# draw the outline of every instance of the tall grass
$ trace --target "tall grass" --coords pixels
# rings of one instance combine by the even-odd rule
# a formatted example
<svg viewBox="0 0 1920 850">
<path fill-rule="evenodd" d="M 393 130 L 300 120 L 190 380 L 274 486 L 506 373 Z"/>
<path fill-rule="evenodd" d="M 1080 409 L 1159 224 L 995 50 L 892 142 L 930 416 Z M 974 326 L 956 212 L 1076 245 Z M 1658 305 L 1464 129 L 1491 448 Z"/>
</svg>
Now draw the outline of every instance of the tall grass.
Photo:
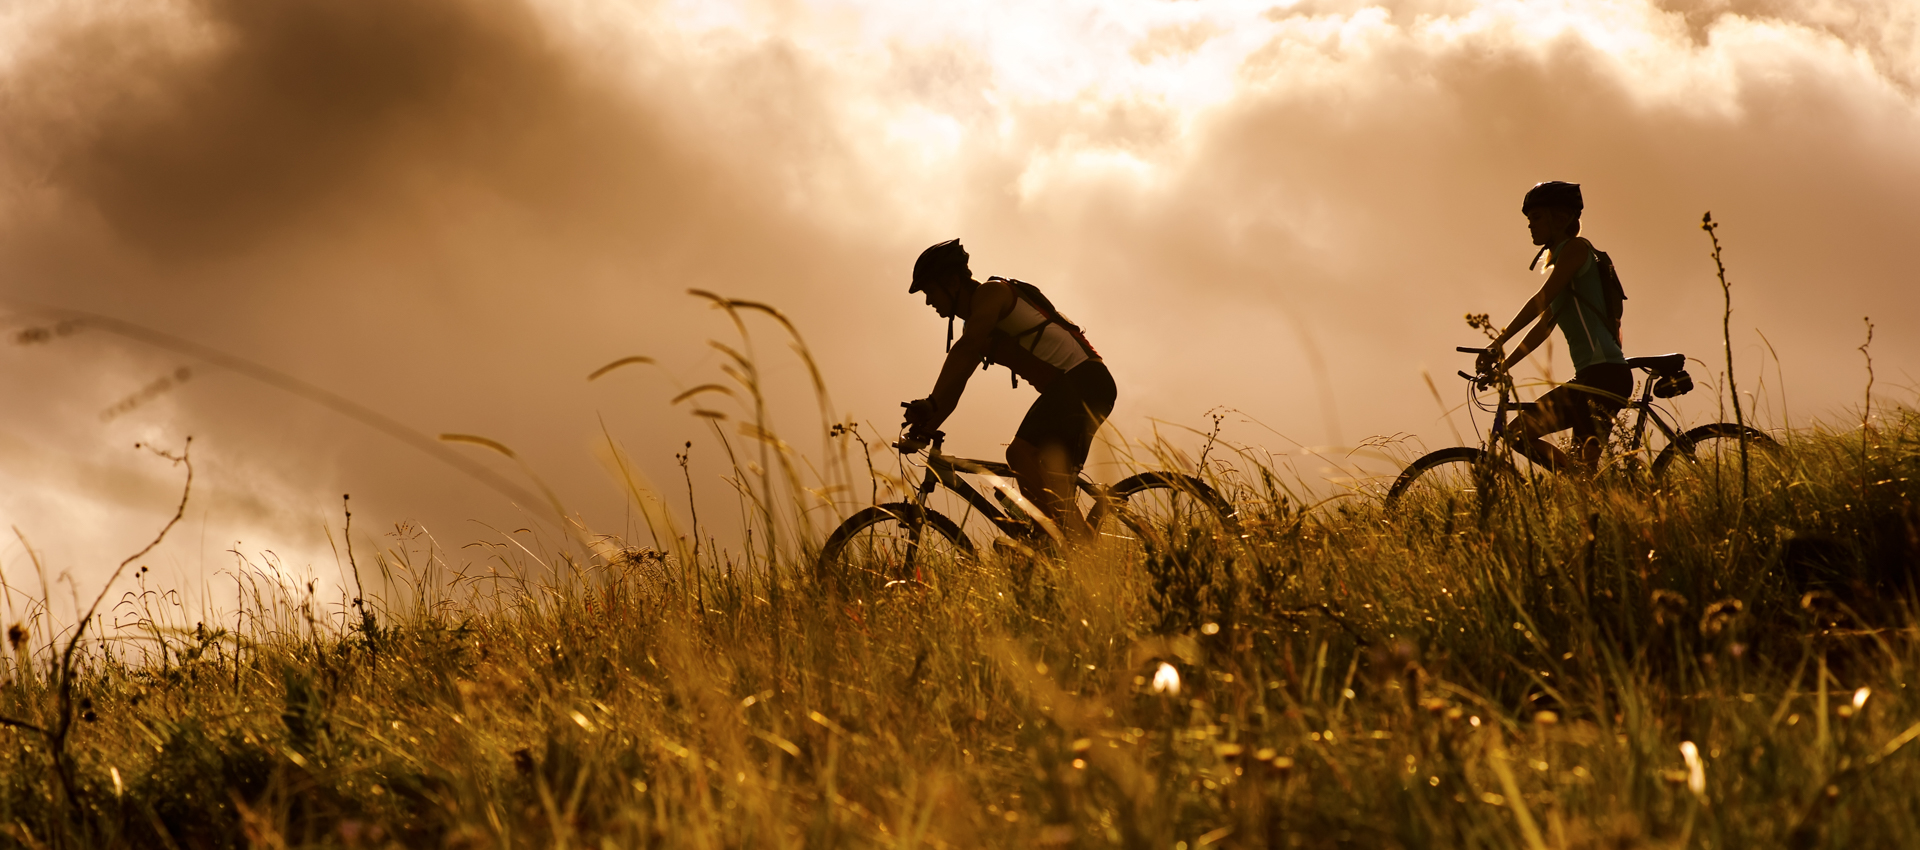
<svg viewBox="0 0 1920 850">
<path fill-rule="evenodd" d="M 1920 553 L 1920 413 L 1883 409 L 1871 430 L 1790 432 L 1779 452 L 1756 452 L 1746 499 L 1730 476 L 1684 473 L 1659 486 L 1542 482 L 1484 517 L 1432 502 L 1389 512 L 1361 497 L 1303 510 L 1249 454 L 1204 464 L 1244 516 L 1243 537 L 1188 531 L 1151 555 L 1123 546 L 1039 560 L 990 556 L 919 583 L 816 585 L 807 534 L 760 537 L 747 562 L 705 549 L 505 541 L 464 567 L 419 529 L 401 528 L 359 565 L 369 585 L 362 602 L 323 599 L 264 564 L 236 568 L 251 589 L 229 623 L 197 621 L 159 595 L 130 595 L 113 616 L 140 626 L 115 644 L 81 641 L 67 677 L 46 627 L 15 632 L 0 701 L 0 832 L 21 847 L 691 846 L 1552 847 L 1683 846 L 1891 847 L 1920 845 L 1920 714 L 1907 675 L 1919 663 L 1911 569 Z M 795 490 L 790 521 L 817 513 L 815 496 Z M 774 520 L 769 482 L 749 515 Z M 36 731 L 59 728 L 64 711 L 76 719 L 62 742 Z"/>
</svg>

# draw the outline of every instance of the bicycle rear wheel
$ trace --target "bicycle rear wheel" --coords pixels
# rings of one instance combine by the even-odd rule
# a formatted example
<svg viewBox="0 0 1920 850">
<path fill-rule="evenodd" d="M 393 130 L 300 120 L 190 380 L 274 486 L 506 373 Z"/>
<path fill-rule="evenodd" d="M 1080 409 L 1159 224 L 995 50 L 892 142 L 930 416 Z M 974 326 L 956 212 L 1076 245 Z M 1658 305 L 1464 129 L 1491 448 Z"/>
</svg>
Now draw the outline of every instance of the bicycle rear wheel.
<svg viewBox="0 0 1920 850">
<path fill-rule="evenodd" d="M 1685 474 L 1698 478 L 1712 476 L 1739 475 L 1741 437 L 1746 436 L 1750 462 L 1755 451 L 1768 452 L 1779 445 L 1772 437 L 1754 428 L 1731 423 L 1719 422 L 1699 426 L 1687 431 L 1660 452 L 1651 468 L 1655 480 L 1664 482 L 1666 477 L 1680 473 L 1685 467 Z"/>
<path fill-rule="evenodd" d="M 910 580 L 928 582 L 975 558 L 974 547 L 956 523 L 942 514 L 910 503 L 890 503 L 863 509 L 844 521 L 824 543 L 817 568 L 822 581 L 850 580 L 863 576 L 876 581 Z"/>
<path fill-rule="evenodd" d="M 1088 520 L 1103 538 L 1131 541 L 1148 550 L 1165 548 L 1174 540 L 1186 539 L 1194 534 L 1225 540 L 1237 539 L 1239 532 L 1235 509 L 1209 485 L 1197 477 L 1176 473 L 1156 471 L 1141 473 L 1123 480 L 1108 490 L 1106 500 L 1096 502 Z"/>
<path fill-rule="evenodd" d="M 1389 490 L 1385 500 L 1387 509 L 1403 513 L 1424 512 L 1479 518 L 1486 515 L 1498 501 L 1520 483 L 1520 474 L 1508 461 L 1482 449 L 1471 447 L 1453 447 L 1432 452 L 1417 459 L 1404 470 Z"/>
</svg>

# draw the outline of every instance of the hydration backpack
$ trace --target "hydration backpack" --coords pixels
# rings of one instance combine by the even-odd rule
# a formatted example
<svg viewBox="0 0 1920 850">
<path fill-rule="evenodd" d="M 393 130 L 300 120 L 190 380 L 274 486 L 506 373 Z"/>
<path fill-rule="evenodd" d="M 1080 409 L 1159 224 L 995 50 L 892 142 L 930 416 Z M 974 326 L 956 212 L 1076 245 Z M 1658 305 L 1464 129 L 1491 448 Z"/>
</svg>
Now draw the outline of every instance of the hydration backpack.
<svg viewBox="0 0 1920 850">
<path fill-rule="evenodd" d="M 1617 344 L 1624 348 L 1624 341 L 1622 335 L 1622 319 L 1625 301 L 1627 297 L 1614 265 L 1609 256 L 1596 248 L 1593 252 L 1601 280 L 1604 305 L 1596 305 L 1586 302 L 1605 318 L 1607 325 Z"/>
<path fill-rule="evenodd" d="M 996 364 L 1006 365 L 1012 374 L 1012 386 L 1017 387 L 1022 376 L 1042 391 L 1064 372 L 1031 353 L 1041 335 L 1049 325 L 1057 325 L 1066 330 L 1091 359 L 1101 359 L 1078 325 L 1067 319 L 1035 285 L 1015 279 L 990 277 L 988 281 L 999 281 L 1008 284 L 1016 298 L 1029 304 L 1044 318 L 1041 322 L 1017 335 L 994 330 L 989 352 L 982 360 L 982 370 Z M 951 329 L 950 325 L 949 350 L 951 346 Z"/>
</svg>

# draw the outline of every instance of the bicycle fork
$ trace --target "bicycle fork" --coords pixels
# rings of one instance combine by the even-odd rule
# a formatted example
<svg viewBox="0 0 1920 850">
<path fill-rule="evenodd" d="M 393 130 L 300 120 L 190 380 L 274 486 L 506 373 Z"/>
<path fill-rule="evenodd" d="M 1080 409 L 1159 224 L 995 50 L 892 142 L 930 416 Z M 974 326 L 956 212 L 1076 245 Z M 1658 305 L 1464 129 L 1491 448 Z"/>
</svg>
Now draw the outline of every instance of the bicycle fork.
<svg viewBox="0 0 1920 850">
<path fill-rule="evenodd" d="M 932 468 L 928 468 L 923 476 L 923 480 L 915 492 L 910 502 L 914 510 L 912 516 L 903 518 L 908 530 L 908 542 L 905 559 L 900 568 L 901 577 L 909 577 L 916 582 L 922 580 L 917 560 L 919 546 L 927 524 L 926 502 L 935 490 L 938 484 L 937 476 Z"/>
</svg>

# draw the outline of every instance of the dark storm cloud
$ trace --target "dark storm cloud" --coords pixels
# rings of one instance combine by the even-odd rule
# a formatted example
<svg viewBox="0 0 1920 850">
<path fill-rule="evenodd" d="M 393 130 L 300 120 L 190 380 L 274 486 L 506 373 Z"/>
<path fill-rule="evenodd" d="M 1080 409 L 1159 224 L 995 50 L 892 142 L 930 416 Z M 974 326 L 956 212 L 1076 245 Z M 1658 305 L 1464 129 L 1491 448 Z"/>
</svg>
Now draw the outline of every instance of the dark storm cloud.
<svg viewBox="0 0 1920 850">
<path fill-rule="evenodd" d="M 644 31 L 603 38 L 515 2 L 206 2 L 142 6 L 74 5 L 11 21 L 31 32 L 4 68 L 7 133 L 0 140 L 0 174 L 13 190 L 0 200 L 0 259 L 11 298 L 100 312 L 255 361 L 342 395 L 425 434 L 471 430 L 506 440 L 587 512 L 622 514 L 577 436 L 595 430 L 595 406 L 614 403 L 612 425 L 657 461 L 648 438 L 680 442 L 695 423 L 665 404 L 674 372 L 585 385 L 584 374 L 617 356 L 644 352 L 671 366 L 712 354 L 700 342 L 721 321 L 684 294 L 692 286 L 739 292 L 745 280 L 773 286 L 835 274 L 836 246 L 812 244 L 817 216 L 795 214 L 796 198 L 859 191 L 823 167 L 843 158 L 805 63 L 778 45 L 714 51 L 706 64 L 663 60 Z M 25 477 L 6 514 L 97 560 L 142 528 L 113 514 L 170 485 L 123 448 L 136 438 L 176 447 L 191 433 L 204 471 L 192 509 L 213 515 L 215 553 L 238 536 L 326 561 L 318 524 L 339 519 L 339 492 L 350 490 L 371 528 L 400 517 L 424 517 L 443 529 L 482 515 L 510 530 L 528 519 L 470 480 L 351 421 L 223 369 L 198 370 L 193 385 L 110 423 L 68 416 L 108 405 L 182 362 L 173 354 L 94 333 L 30 351 L 8 351 L 10 458 L 70 453 L 75 464 L 5 463 L 8 475 Z M 121 468 L 117 485 L 101 475 L 36 474 L 36 469 Z M 635 419 L 606 388 L 647 391 Z M 522 471 L 481 451 L 478 458 L 517 478 Z M 55 496 L 99 511 L 54 510 Z"/>
<path fill-rule="evenodd" d="M 295 230 L 331 219 L 379 219 L 455 183 L 561 217 L 556 226 L 620 227 L 644 240 L 668 241 L 712 186 L 710 166 L 685 153 L 647 106 L 600 74 L 590 73 L 532 10 L 517 2 L 360 2 L 208 0 L 181 5 L 174 16 L 106 15 L 61 26 L 8 76 L 14 172 L 38 174 L 66 199 L 96 212 L 132 248 L 171 262 L 226 258 Z"/>
</svg>

